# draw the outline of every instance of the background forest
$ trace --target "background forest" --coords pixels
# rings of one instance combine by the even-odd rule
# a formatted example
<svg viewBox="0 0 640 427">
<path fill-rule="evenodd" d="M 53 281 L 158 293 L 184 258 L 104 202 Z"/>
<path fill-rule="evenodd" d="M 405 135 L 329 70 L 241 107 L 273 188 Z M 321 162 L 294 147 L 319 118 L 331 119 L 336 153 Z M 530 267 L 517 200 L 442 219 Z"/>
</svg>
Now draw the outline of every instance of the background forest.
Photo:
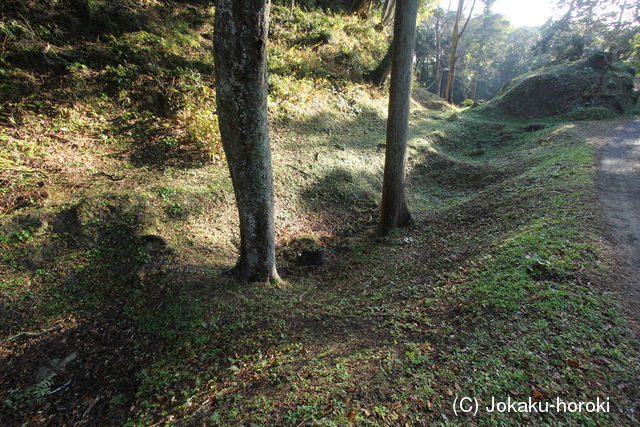
<svg viewBox="0 0 640 427">
<path fill-rule="evenodd" d="M 414 222 L 383 237 L 377 232 L 382 186 L 389 90 L 387 81 L 394 0 L 273 0 L 268 43 L 268 116 L 276 191 L 275 212 L 278 270 L 284 281 L 280 286 L 237 283 L 226 274 L 235 263 L 240 245 L 236 201 L 221 143 L 214 77 L 213 42 L 215 2 L 202 0 L 5 0 L 0 3 L 0 425 L 146 425 L 150 424 L 265 425 L 638 424 L 640 363 L 634 318 L 620 294 L 613 245 L 602 228 L 595 166 L 600 144 L 639 113 L 636 71 L 640 62 L 637 2 L 621 0 L 558 0 L 555 15 L 542 27 L 515 27 L 495 11 L 495 1 L 451 1 L 451 11 L 438 2 L 420 1 L 406 164 L 407 196 Z M 455 414 L 452 403 L 457 396 L 475 396 L 488 405 L 492 396 L 535 401 L 611 399 L 611 413 L 480 414 L 474 419 Z M 451 80 L 451 102 L 445 100 L 447 81 Z M 457 21 L 459 41 L 452 50 Z"/>
</svg>

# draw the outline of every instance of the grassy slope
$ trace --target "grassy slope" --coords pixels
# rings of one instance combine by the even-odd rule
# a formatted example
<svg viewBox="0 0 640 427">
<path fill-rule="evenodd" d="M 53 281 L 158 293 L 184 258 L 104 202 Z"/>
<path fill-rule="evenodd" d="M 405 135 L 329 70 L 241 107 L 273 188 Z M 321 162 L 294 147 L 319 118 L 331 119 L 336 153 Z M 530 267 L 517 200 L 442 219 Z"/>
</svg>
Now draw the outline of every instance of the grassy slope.
<svg viewBox="0 0 640 427">
<path fill-rule="evenodd" d="M 328 263 L 318 268 L 295 267 L 282 254 L 280 264 L 289 285 L 282 289 L 236 287 L 220 273 L 233 264 L 236 222 L 232 194 L 222 160 L 211 165 L 197 140 L 216 131 L 197 124 L 207 121 L 213 95 L 207 92 L 206 63 L 200 74 L 177 67 L 205 54 L 207 26 L 176 25 L 166 37 L 179 45 L 163 44 L 148 35 L 128 32 L 92 49 L 144 53 L 125 70 L 87 62 L 45 88 L 40 71 L 4 67 L 13 76 L 30 73 L 38 92 L 6 107 L 14 121 L 3 123 L 2 167 L 45 170 L 47 195 L 16 212 L 27 212 L 39 206 L 54 213 L 81 198 L 121 193 L 144 196 L 158 213 L 153 231 L 166 237 L 174 252 L 162 276 L 139 281 L 120 274 L 131 261 L 143 255 L 129 234 L 138 224 L 116 223 L 115 241 L 101 241 L 89 252 L 69 244 L 56 258 L 34 272 L 24 267 L 23 256 L 35 247 L 64 240 L 50 228 L 22 232 L 2 241 L 2 258 L 3 360 L 1 400 L 10 399 L 18 409 L 1 408 L 8 421 L 81 420 L 86 411 L 96 419 L 135 423 L 158 421 L 287 424 L 385 424 L 472 421 L 454 417 L 451 404 L 456 394 L 496 398 L 588 400 L 611 397 L 613 414 L 548 414 L 537 417 L 481 415 L 480 423 L 577 421 L 633 423 L 638 393 L 638 353 L 618 303 L 605 291 L 608 274 L 594 206 L 594 143 L 580 125 L 548 122 L 545 131 L 522 132 L 523 123 L 494 121 L 474 112 L 425 109 L 425 94 L 417 92 L 411 119 L 408 195 L 417 222 L 409 229 L 384 239 L 373 238 L 381 182 L 386 102 L 384 95 L 348 80 L 383 52 L 384 44 L 344 48 L 323 44 L 315 57 L 303 44 L 329 33 L 341 41 L 374 34 L 372 29 L 349 18 L 279 12 L 275 14 L 277 40 L 272 54 L 286 59 L 273 62 L 271 111 L 277 192 L 278 238 L 283 246 L 296 235 L 315 234 L 328 246 Z M 43 356 L 61 357 L 78 350 L 79 362 L 53 380 L 52 388 L 72 378 L 72 386 L 39 402 L 25 392 Z M 172 83 L 163 96 L 178 103 L 173 114 L 144 113 L 136 93 Z M 10 174 L 5 194 L 8 206 L 15 206 L 15 195 L 37 191 L 39 173 Z M 5 339 L 20 331 L 45 329 L 55 326 L 64 328 L 39 338 Z M 146 58 L 158 67 L 170 54 L 179 56 L 161 69 L 152 85 Z M 97 171 L 127 178 L 112 183 Z M 58 412 L 54 403 L 71 409 Z"/>
</svg>

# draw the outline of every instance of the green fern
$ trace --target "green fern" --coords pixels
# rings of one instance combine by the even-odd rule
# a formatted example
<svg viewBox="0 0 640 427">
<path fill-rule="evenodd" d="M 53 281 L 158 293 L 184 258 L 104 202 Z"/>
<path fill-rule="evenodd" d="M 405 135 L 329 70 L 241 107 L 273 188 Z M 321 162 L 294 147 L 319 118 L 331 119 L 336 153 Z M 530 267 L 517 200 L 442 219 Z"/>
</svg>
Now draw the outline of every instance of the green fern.
<svg viewBox="0 0 640 427">
<path fill-rule="evenodd" d="M 35 404 L 42 403 L 47 395 L 51 392 L 51 388 L 53 384 L 53 378 L 57 375 L 52 372 L 49 376 L 37 383 L 26 387 L 9 390 L 7 399 L 5 399 L 4 404 L 10 408 L 16 410 L 20 407 L 27 406 L 31 406 Z"/>
</svg>

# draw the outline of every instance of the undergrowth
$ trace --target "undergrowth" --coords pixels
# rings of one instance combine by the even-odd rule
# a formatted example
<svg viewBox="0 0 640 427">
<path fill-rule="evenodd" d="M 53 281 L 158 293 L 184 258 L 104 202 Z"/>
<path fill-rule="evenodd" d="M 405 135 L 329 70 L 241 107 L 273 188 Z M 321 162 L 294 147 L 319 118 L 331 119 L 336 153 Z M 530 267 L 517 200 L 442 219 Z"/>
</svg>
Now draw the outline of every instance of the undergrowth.
<svg viewBox="0 0 640 427">
<path fill-rule="evenodd" d="M 116 1 L 10 2 L 20 15 L 4 7 L 0 35 L 6 40 L 1 54 L 0 167 L 13 169 L 0 174 L 2 220 L 0 302 L 3 360 L 0 420 L 12 422 L 76 423 L 89 419 L 132 425 L 158 423 L 197 424 L 473 424 L 635 423 L 634 402 L 638 401 L 637 349 L 615 296 L 605 291 L 609 275 L 594 211 L 594 141 L 582 139 L 570 116 L 527 121 L 486 115 L 482 108 L 456 109 L 417 87 L 412 105 L 407 175 L 409 203 L 416 220 L 412 227 L 383 238 L 375 237 L 382 178 L 387 95 L 363 83 L 362 75 L 384 55 L 389 34 L 375 31 L 373 20 L 274 6 L 270 48 L 269 109 L 277 199 L 278 243 L 283 248 L 298 237 L 310 235 L 327 249 L 325 266 L 301 268 L 279 251 L 278 266 L 289 285 L 279 289 L 235 285 L 224 273 L 233 265 L 239 242 L 233 192 L 220 149 L 210 40 L 213 9 L 200 2 Z M 490 398 L 585 400 L 609 397 L 615 410 L 609 414 L 480 414 L 477 419 L 455 417 L 452 406 L 455 396 L 473 396 L 488 405 Z M 80 357 L 45 384 L 33 383 L 33 374 L 46 358 L 61 358 L 76 350 Z M 46 330 L 60 328 L 38 337 L 9 340 L 18 330 Z M 39 49 L 45 39 L 53 45 L 44 63 Z M 81 222 L 68 217 L 78 209 L 86 213 Z M 75 26 L 81 10 L 86 27 Z"/>
</svg>

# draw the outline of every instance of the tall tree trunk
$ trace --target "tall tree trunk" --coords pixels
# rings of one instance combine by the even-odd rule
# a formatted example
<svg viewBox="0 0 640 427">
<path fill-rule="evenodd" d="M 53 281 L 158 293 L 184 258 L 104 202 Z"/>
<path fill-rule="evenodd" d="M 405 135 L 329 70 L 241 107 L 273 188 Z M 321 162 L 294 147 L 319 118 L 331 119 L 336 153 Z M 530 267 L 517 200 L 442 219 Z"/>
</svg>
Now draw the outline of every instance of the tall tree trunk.
<svg viewBox="0 0 640 427">
<path fill-rule="evenodd" d="M 232 0 L 218 0 L 215 15 L 214 46 L 217 100 L 221 137 L 229 168 L 239 213 L 241 246 L 239 259 L 235 269 L 241 281 L 279 281 L 275 260 L 274 188 L 267 116 L 267 82 L 266 49 L 270 0 L 248 0 L 240 2 Z"/>
<path fill-rule="evenodd" d="M 373 70 L 369 72 L 365 75 L 365 79 L 376 86 L 381 87 L 383 86 L 385 82 L 391 71 L 392 66 L 393 44 L 393 39 L 385 55 L 379 65 Z"/>
<path fill-rule="evenodd" d="M 476 101 L 477 92 L 478 80 L 478 76 L 477 73 L 474 77 L 474 82 L 472 92 L 472 100 Z"/>
<path fill-rule="evenodd" d="M 459 30 L 460 21 L 462 17 L 464 5 L 464 0 L 459 0 L 453 32 L 452 36 L 451 47 L 449 58 L 449 64 L 447 84 L 446 84 L 443 98 L 444 97 L 447 102 L 452 103 L 453 97 L 453 87 L 455 75 L 455 70 L 457 59 L 457 50 L 460 39 L 466 29 L 477 0 L 474 0 L 465 23 L 461 30 Z"/>
<path fill-rule="evenodd" d="M 383 12 L 381 23 L 379 25 L 380 27 L 384 27 L 388 25 L 391 21 L 392 20 L 395 13 L 396 4 L 396 0 L 387 0 L 385 6 L 385 8 Z"/>
<path fill-rule="evenodd" d="M 433 92 L 438 96 L 442 96 L 442 79 L 444 71 L 443 72 L 442 68 L 440 61 L 437 65 L 436 72 L 436 76 L 434 84 L 434 88 Z"/>
<path fill-rule="evenodd" d="M 444 28 L 445 26 L 443 21 L 444 17 L 440 10 L 437 10 L 435 15 L 436 19 L 435 26 L 435 65 L 433 91 L 437 96 L 441 96 L 442 92 L 442 77 L 443 73 L 442 66 L 442 38 L 444 34 Z"/>
<path fill-rule="evenodd" d="M 395 15 L 390 94 L 383 189 L 381 208 L 381 214 L 380 233 L 385 234 L 397 227 L 405 226 L 412 220 L 406 201 L 405 193 L 406 171 L 405 173 L 411 86 L 412 78 L 412 65 L 418 4 L 418 0 L 402 0 L 397 2 Z"/>
<path fill-rule="evenodd" d="M 435 52 L 436 56 L 435 71 L 434 92 L 437 96 L 441 96 L 441 84 L 442 72 L 441 67 L 442 69 L 441 56 L 441 38 L 439 32 L 439 17 L 436 26 L 436 47 Z"/>
<path fill-rule="evenodd" d="M 464 0 L 459 0 L 457 12 L 452 36 L 448 67 L 448 77 L 444 92 L 444 98 L 447 102 L 452 103 L 453 93 L 453 83 L 455 72 L 455 67 L 457 59 L 457 48 L 460 36 L 459 31 L 459 23 L 462 10 L 464 4 Z"/>
</svg>

